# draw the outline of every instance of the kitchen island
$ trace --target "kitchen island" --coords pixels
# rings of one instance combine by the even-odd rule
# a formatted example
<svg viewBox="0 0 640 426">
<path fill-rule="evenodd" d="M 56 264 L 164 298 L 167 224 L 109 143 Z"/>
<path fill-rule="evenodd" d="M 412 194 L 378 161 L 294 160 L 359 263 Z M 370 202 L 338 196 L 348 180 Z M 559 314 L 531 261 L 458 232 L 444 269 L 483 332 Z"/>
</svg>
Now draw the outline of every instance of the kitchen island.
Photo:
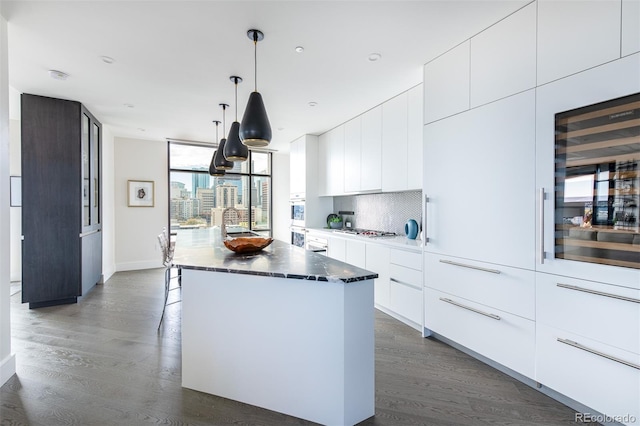
<svg viewBox="0 0 640 426">
<path fill-rule="evenodd" d="M 257 254 L 241 255 L 229 251 L 223 244 L 218 228 L 179 231 L 175 248 L 174 263 L 182 269 L 182 386 L 327 425 L 353 425 L 374 415 L 374 318 L 373 281 L 377 274 L 349 265 L 277 240 Z"/>
</svg>

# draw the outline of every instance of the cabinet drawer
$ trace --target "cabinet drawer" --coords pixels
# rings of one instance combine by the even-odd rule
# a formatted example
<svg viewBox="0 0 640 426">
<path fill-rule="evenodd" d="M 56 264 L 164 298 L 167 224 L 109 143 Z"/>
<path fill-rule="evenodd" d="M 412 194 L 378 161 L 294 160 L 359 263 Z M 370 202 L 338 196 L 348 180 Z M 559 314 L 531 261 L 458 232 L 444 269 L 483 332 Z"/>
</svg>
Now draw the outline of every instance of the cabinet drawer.
<svg viewBox="0 0 640 426">
<path fill-rule="evenodd" d="M 449 257 L 430 253 L 425 253 L 425 286 L 470 300 L 507 312 L 530 319 L 535 319 L 535 273 L 531 271 Z"/>
<path fill-rule="evenodd" d="M 540 273 L 537 273 L 536 303 L 536 318 L 538 322 L 553 326 L 557 328 L 635 353 L 640 353 L 640 290 Z"/>
<path fill-rule="evenodd" d="M 422 271 L 422 254 L 418 252 L 413 252 L 401 250 L 391 249 L 390 254 L 390 263 L 403 266 L 417 270 Z"/>
<path fill-rule="evenodd" d="M 634 416 L 637 423 L 640 419 L 640 370 L 608 358 L 606 356 L 629 362 L 636 365 L 640 365 L 640 356 L 543 324 L 537 324 L 536 339 L 536 380 L 544 385 L 561 393 L 593 409 L 610 416 Z M 563 342 L 575 342 L 583 348 L 573 346 Z M 588 351 L 590 350 L 599 351 L 600 355 Z M 621 423 L 637 424 L 628 420 Z"/>
<path fill-rule="evenodd" d="M 400 266 L 394 264 L 390 264 L 389 268 L 390 274 L 390 279 L 393 283 L 395 281 L 406 286 L 409 286 L 419 290 L 422 288 L 422 272 L 413 269 Z"/>
<path fill-rule="evenodd" d="M 449 294 L 425 287 L 425 315 L 424 326 L 429 329 L 513 370 L 530 378 L 534 377 L 535 331 L 535 322 Z"/>
<path fill-rule="evenodd" d="M 390 297 L 390 306 L 391 310 L 419 325 L 422 323 L 423 304 L 422 289 L 406 285 L 391 278 L 389 285 Z"/>
</svg>

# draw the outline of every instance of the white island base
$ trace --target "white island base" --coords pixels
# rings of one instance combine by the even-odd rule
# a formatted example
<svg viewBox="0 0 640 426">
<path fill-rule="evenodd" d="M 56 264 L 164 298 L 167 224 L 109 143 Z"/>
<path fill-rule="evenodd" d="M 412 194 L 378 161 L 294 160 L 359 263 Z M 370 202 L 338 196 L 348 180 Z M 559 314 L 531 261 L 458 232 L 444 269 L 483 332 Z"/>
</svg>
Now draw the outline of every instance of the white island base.
<svg viewBox="0 0 640 426">
<path fill-rule="evenodd" d="M 182 386 L 327 425 L 353 425 L 374 415 L 374 320 L 373 279 L 346 283 L 340 281 L 332 282 L 183 269 L 182 276 Z"/>
</svg>

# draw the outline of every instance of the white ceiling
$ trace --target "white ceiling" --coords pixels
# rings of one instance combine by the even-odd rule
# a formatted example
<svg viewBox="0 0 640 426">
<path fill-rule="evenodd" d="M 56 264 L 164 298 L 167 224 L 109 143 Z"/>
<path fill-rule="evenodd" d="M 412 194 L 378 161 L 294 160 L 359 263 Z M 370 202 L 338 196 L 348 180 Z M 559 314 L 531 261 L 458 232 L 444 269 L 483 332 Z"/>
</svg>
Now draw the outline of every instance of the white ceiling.
<svg viewBox="0 0 640 426">
<path fill-rule="evenodd" d="M 211 142 L 215 141 L 215 126 L 210 121 L 223 118 L 219 103 L 228 103 L 227 130 L 235 117 L 234 87 L 228 76 L 237 75 L 245 79 L 238 87 L 238 119 L 241 120 L 248 96 L 254 85 L 254 46 L 246 35 L 247 29 L 256 28 L 264 32 L 266 38 L 258 44 L 258 91 L 262 94 L 273 131 L 272 149 L 287 151 L 289 142 L 304 134 L 320 134 L 422 82 L 422 65 L 452 47 L 520 8 L 531 0 L 482 1 L 213 1 L 3 1 L 1 12 L 8 22 L 9 50 L 9 84 L 19 92 L 76 100 L 84 103 L 101 122 L 109 126 L 115 136 L 163 140 L 170 138 Z M 70 74 L 66 81 L 53 80 L 47 73 L 51 68 Z M 374 52 L 382 54 L 381 60 L 371 63 L 367 57 Z M 111 57 L 116 61 L 109 65 L 100 60 L 102 55 Z M 295 46 L 304 46 L 304 53 L 295 53 Z"/>
</svg>

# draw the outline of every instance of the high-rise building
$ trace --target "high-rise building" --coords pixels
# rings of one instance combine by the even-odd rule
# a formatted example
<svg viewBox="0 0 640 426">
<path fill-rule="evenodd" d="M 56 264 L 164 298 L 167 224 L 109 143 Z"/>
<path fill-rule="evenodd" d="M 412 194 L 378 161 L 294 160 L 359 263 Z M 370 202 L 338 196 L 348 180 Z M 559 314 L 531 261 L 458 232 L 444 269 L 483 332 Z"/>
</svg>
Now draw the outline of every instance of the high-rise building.
<svg viewBox="0 0 640 426">
<path fill-rule="evenodd" d="M 270 198 L 269 194 L 270 190 L 269 184 L 270 180 L 265 178 L 264 178 L 260 180 L 261 187 L 260 196 L 260 204 L 262 207 L 263 211 L 268 212 L 269 208 L 269 202 Z"/>
<path fill-rule="evenodd" d="M 210 176 L 207 171 L 207 173 L 192 173 L 192 193 L 197 196 L 197 192 L 198 188 L 210 188 Z M 207 170 L 202 168 L 201 168 L 195 170 L 199 170 Z"/>
<path fill-rule="evenodd" d="M 171 181 L 170 186 L 170 199 L 179 199 L 190 198 L 190 192 L 186 188 L 184 183 L 176 181 Z"/>
<path fill-rule="evenodd" d="M 209 216 L 211 213 L 211 208 L 215 207 L 214 200 L 214 190 L 211 188 L 203 188 L 199 187 L 196 192 L 196 197 L 200 202 L 200 211 L 203 216 Z"/>
<path fill-rule="evenodd" d="M 195 217 L 200 216 L 200 200 L 196 199 L 171 199 L 171 211 L 172 217 L 177 219 L 179 221 L 185 221 L 191 218 Z"/>
<path fill-rule="evenodd" d="M 246 205 L 245 195 L 245 191 L 243 191 L 243 177 L 237 176 L 226 176 L 223 178 L 219 178 L 218 180 L 221 184 L 230 185 L 234 185 L 236 188 L 236 195 L 237 197 L 236 204 Z"/>
<path fill-rule="evenodd" d="M 222 208 L 235 207 L 237 203 L 237 187 L 234 185 L 225 183 L 216 187 L 216 203 L 215 207 Z"/>
</svg>

